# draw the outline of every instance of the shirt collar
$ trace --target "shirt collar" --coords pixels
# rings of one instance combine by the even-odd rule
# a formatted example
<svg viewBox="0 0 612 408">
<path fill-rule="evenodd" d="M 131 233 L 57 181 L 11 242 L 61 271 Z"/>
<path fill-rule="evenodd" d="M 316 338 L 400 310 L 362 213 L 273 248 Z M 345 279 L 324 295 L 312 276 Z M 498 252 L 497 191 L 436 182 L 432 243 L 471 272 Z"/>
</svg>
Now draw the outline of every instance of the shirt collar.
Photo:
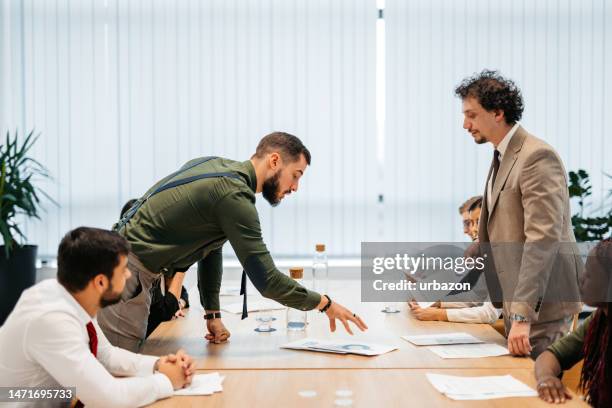
<svg viewBox="0 0 612 408">
<path fill-rule="evenodd" d="M 500 156 L 500 160 L 504 155 L 512 138 L 516 132 L 520 124 L 517 122 L 505 136 L 499 144 L 496 149 L 497 150 L 499 151 Z"/>
<path fill-rule="evenodd" d="M 60 283 L 56 281 L 59 288 L 60 295 L 75 309 L 76 315 L 79 320 L 84 326 L 88 323 L 93 320 L 91 317 L 68 290 Z"/>
<path fill-rule="evenodd" d="M 257 185 L 256 173 L 254 167 L 250 159 L 245 161 L 242 164 L 245 170 L 245 173 L 247 177 L 247 183 L 251 189 L 255 194 Z"/>
</svg>

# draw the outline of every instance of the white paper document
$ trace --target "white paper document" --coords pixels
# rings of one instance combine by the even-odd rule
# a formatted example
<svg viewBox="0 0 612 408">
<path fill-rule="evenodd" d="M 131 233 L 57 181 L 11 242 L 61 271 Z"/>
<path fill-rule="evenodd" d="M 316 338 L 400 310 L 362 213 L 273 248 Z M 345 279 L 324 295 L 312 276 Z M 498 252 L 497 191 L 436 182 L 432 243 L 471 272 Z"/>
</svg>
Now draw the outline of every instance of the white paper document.
<svg viewBox="0 0 612 408">
<path fill-rule="evenodd" d="M 476 358 L 500 356 L 509 354 L 508 348 L 492 343 L 484 343 L 482 344 L 466 344 L 452 345 L 430 346 L 426 347 L 441 358 L 449 359 L 458 358 Z"/>
<path fill-rule="evenodd" d="M 354 354 L 368 356 L 374 356 L 383 354 L 397 349 L 397 347 L 361 342 L 353 342 L 349 340 L 345 341 L 328 341 L 305 338 L 281 346 L 281 348 L 304 350 L 342 354 Z"/>
<path fill-rule="evenodd" d="M 437 302 L 432 302 L 418 301 L 417 304 L 418 304 L 420 308 L 427 308 Z"/>
<path fill-rule="evenodd" d="M 191 396 L 196 395 L 212 395 L 213 393 L 222 391 L 222 383 L 225 378 L 216 373 L 204 374 L 195 374 L 189 387 L 174 391 L 174 395 L 187 395 Z"/>
<path fill-rule="evenodd" d="M 426 375 L 431 384 L 440 392 L 452 399 L 457 400 L 479 400 L 514 397 L 537 397 L 537 392 L 510 375 L 500 376 L 468 377 L 455 376 L 427 373 Z"/>
<path fill-rule="evenodd" d="M 402 338 L 418 346 L 435 345 L 467 344 L 485 343 L 483 341 L 467 333 L 459 332 L 453 332 L 451 333 L 442 333 L 423 335 L 412 335 L 402 336 Z"/>
<path fill-rule="evenodd" d="M 280 310 L 285 309 L 285 306 L 273 301 L 265 299 L 260 300 L 249 300 L 247 303 L 248 312 L 252 312 L 272 310 Z M 233 304 L 223 305 L 220 309 L 229 313 L 237 314 L 241 314 L 243 310 L 243 302 L 231 303 Z"/>
</svg>

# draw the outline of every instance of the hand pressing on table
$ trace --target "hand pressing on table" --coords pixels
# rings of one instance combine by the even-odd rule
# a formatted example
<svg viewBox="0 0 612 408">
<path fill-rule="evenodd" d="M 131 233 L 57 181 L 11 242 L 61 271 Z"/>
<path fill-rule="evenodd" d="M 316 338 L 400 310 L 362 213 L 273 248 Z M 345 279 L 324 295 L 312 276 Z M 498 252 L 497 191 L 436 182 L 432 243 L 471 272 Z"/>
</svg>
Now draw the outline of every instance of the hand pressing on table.
<svg viewBox="0 0 612 408">
<path fill-rule="evenodd" d="M 213 318 L 215 319 L 206 320 L 207 330 L 208 331 L 205 335 L 205 339 L 212 343 L 218 344 L 227 341 L 231 335 L 231 334 L 224 325 L 221 318 Z M 207 311 L 207 313 L 214 313 L 211 311 Z"/>
<path fill-rule="evenodd" d="M 343 306 L 333 301 L 326 295 L 322 295 L 321 300 L 317 308 L 320 311 L 325 312 L 329 320 L 331 332 L 335 332 L 336 328 L 336 319 L 340 320 L 348 333 L 352 335 L 353 333 L 348 323 L 350 321 L 354 323 L 361 331 L 367 330 L 367 326 L 360 317 Z"/>
<path fill-rule="evenodd" d="M 535 363 L 535 375 L 537 383 L 537 391 L 540 398 L 549 403 L 564 403 L 568 400 L 572 399 L 571 395 L 558 377 L 562 372 L 560 364 L 555 355 L 551 352 L 547 350 L 538 356 Z"/>
<path fill-rule="evenodd" d="M 531 347 L 529 338 L 530 330 L 530 322 L 525 322 L 513 321 L 512 324 L 511 329 L 508 335 L 508 349 L 510 353 L 515 356 L 529 356 L 532 350 L 532 345 Z"/>
</svg>

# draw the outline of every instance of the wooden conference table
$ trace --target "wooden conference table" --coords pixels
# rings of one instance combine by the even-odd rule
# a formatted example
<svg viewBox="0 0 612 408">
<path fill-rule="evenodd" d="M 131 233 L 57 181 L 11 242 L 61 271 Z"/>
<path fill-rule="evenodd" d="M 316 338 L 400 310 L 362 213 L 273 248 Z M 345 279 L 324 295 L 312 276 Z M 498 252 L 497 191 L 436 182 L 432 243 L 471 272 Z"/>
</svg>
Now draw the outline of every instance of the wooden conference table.
<svg viewBox="0 0 612 408">
<path fill-rule="evenodd" d="M 348 335 L 339 321 L 335 333 L 330 332 L 327 317 L 315 311 L 309 313 L 307 330 L 302 333 L 288 333 L 285 327 L 286 311 L 250 312 L 249 318 L 241 321 L 239 314 L 223 313 L 224 323 L 231 333 L 230 340 L 224 344 L 209 344 L 203 339 L 205 323 L 202 317 L 203 311 L 196 298 L 192 297 L 192 306 L 186 317 L 161 324 L 146 341 L 141 353 L 161 356 L 182 348 L 196 360 L 199 373 L 218 372 L 224 376 L 223 392 L 210 396 L 188 397 L 175 397 L 157 402 L 151 406 L 160 407 L 208 406 L 213 407 L 258 406 L 333 406 L 337 399 L 352 399 L 352 407 L 373 406 L 405 406 L 409 402 L 418 402 L 417 406 L 483 406 L 508 407 L 520 404 L 526 407 L 550 406 L 537 398 L 510 398 L 480 401 L 454 401 L 439 393 L 428 381 L 425 374 L 432 372 L 451 375 L 477 376 L 510 374 L 535 389 L 532 359 L 507 356 L 473 359 L 442 359 L 425 348 L 415 346 L 399 337 L 403 335 L 462 331 L 488 342 L 505 345 L 505 339 L 488 324 L 465 324 L 442 322 L 421 322 L 412 317 L 405 303 L 395 303 L 401 313 L 387 314 L 381 312 L 384 306 L 380 303 L 362 303 L 359 282 L 352 280 L 330 281 L 330 296 L 359 315 L 369 327 L 368 331 L 361 332 L 353 326 L 355 336 Z M 321 339 L 344 339 L 398 346 L 397 350 L 380 356 L 370 357 L 280 349 L 282 345 L 306 337 Z M 258 324 L 255 319 L 260 315 L 271 315 L 278 319 L 271 325 L 278 330 L 270 333 L 259 333 L 254 331 Z M 221 296 L 222 304 L 242 302 L 242 296 Z M 350 390 L 353 396 L 345 397 L 335 395 L 337 390 Z M 588 406 L 576 397 L 567 406 Z M 317 395 L 308 397 L 301 396 L 299 391 L 314 391 Z M 251 290 L 250 302 L 258 299 Z"/>
</svg>

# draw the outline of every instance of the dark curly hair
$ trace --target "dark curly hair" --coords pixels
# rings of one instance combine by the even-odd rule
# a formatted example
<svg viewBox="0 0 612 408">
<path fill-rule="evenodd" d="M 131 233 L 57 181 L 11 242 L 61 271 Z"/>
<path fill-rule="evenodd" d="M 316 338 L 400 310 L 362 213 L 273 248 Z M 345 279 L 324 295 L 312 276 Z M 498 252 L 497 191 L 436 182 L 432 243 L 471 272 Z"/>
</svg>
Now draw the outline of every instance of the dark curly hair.
<svg viewBox="0 0 612 408">
<path fill-rule="evenodd" d="M 483 71 L 470 77 L 464 79 L 455 89 L 455 94 L 462 99 L 469 97 L 475 98 L 482 106 L 486 111 L 498 110 L 502 110 L 507 124 L 512 125 L 521 119 L 524 107 L 521 92 L 514 82 L 501 76 L 498 71 L 490 70 L 483 70 Z"/>
</svg>

